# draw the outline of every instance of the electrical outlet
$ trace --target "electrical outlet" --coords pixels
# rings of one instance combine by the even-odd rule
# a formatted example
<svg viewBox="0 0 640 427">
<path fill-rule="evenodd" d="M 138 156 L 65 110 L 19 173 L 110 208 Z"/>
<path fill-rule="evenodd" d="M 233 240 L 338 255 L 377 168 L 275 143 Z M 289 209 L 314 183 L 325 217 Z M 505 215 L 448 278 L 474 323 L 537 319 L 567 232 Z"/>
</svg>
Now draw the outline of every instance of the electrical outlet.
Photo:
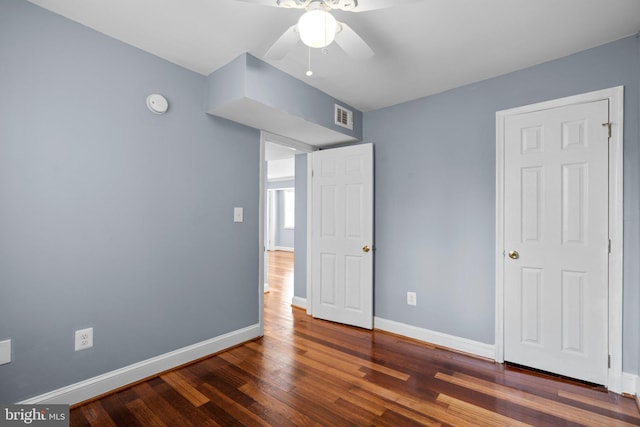
<svg viewBox="0 0 640 427">
<path fill-rule="evenodd" d="M 415 306 L 417 303 L 417 297 L 415 292 L 407 292 L 407 304 L 410 305 Z"/>
<path fill-rule="evenodd" d="M 93 347 L 93 328 L 84 329 L 75 331 L 75 351 L 79 351 L 87 349 Z"/>
</svg>

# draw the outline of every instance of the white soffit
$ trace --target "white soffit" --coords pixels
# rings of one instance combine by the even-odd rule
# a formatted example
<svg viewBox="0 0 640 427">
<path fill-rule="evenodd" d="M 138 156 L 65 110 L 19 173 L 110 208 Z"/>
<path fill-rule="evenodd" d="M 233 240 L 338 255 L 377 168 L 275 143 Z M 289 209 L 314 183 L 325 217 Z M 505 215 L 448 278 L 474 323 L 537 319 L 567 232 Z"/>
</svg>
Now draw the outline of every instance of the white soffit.
<svg viewBox="0 0 640 427">
<path fill-rule="evenodd" d="M 311 145 L 318 147 L 344 142 L 356 141 L 357 139 L 344 134 L 340 133 L 266 105 L 249 98 L 242 98 L 208 111 L 208 113 L 258 129 L 264 130 L 274 134 L 280 135 Z"/>
</svg>

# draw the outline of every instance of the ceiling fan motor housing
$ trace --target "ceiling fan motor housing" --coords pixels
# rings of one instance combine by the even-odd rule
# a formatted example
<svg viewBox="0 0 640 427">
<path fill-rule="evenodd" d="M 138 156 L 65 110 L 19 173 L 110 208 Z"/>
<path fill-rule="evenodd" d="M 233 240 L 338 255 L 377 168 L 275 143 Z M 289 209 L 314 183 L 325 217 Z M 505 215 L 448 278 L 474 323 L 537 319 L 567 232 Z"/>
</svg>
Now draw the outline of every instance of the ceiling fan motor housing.
<svg viewBox="0 0 640 427">
<path fill-rule="evenodd" d="M 276 0 L 271 5 L 286 8 L 306 9 L 306 11 L 299 19 L 297 23 L 288 28 L 269 49 L 265 54 L 266 58 L 278 60 L 282 58 L 301 41 L 310 48 L 323 49 L 323 53 L 327 53 L 326 47 L 334 42 L 348 55 L 356 59 L 364 60 L 373 56 L 374 52 L 367 44 L 350 26 L 343 22 L 338 22 L 330 12 L 334 9 L 357 12 L 377 9 L 385 6 L 384 2 L 374 2 L 362 5 L 363 9 L 356 9 L 359 5 L 358 0 Z M 259 2 L 263 4 L 264 0 L 241 0 L 239 1 Z M 397 2 L 401 0 L 386 0 Z M 417 0 L 402 0 L 412 2 Z"/>
</svg>

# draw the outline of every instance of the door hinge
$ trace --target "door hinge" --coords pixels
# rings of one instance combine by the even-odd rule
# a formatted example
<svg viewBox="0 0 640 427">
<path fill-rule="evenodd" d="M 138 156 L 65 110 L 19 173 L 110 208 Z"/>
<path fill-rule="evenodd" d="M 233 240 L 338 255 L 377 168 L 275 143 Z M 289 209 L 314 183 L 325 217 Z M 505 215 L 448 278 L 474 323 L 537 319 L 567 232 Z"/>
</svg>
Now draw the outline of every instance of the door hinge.
<svg viewBox="0 0 640 427">
<path fill-rule="evenodd" d="M 608 368 L 611 368 L 611 355 L 608 355 Z"/>
<path fill-rule="evenodd" d="M 611 138 L 612 132 L 612 123 L 610 122 L 606 123 L 603 123 L 602 126 L 604 127 L 605 125 L 608 129 L 608 138 Z"/>
<path fill-rule="evenodd" d="M 608 253 L 611 254 L 611 239 L 609 239 L 608 242 Z"/>
</svg>

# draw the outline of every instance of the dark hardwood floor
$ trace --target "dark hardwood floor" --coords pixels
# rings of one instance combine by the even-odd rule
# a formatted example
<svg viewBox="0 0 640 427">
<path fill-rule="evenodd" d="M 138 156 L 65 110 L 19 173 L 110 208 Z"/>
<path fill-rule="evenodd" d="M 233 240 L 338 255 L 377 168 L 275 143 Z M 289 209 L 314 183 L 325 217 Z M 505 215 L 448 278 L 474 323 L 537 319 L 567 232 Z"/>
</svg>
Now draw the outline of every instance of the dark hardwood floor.
<svg viewBox="0 0 640 427">
<path fill-rule="evenodd" d="M 266 426 L 401 426 L 418 425 L 439 426 L 640 426 L 640 416 L 634 400 L 593 387 L 483 360 L 377 331 L 372 332 L 309 318 L 304 311 L 291 308 L 293 274 L 292 270 L 293 254 L 284 252 L 269 253 L 269 293 L 265 295 L 265 337 L 164 374 L 102 398 L 73 408 L 71 414 L 71 426 L 233 426 L 237 425 Z"/>
</svg>

